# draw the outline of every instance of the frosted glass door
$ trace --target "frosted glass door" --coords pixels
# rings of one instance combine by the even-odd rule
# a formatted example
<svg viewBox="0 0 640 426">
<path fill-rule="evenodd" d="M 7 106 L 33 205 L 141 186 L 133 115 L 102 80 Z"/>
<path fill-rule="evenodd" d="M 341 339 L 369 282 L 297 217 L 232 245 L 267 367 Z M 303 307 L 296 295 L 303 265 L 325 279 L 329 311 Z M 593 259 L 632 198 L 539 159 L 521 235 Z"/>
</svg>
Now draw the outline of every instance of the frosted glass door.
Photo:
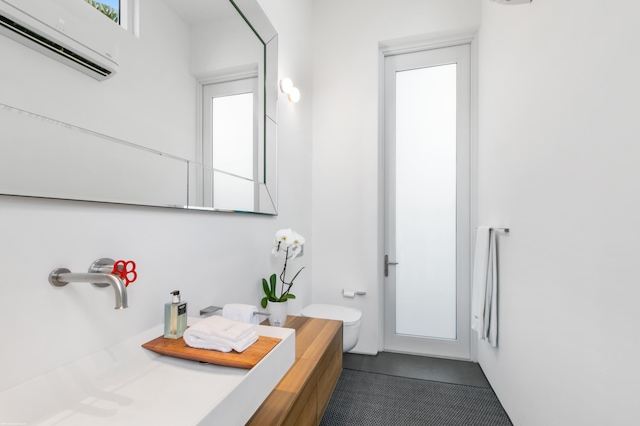
<svg viewBox="0 0 640 426">
<path fill-rule="evenodd" d="M 456 339 L 456 63 L 399 72 L 396 76 L 396 259 L 402 259 L 402 266 L 396 269 L 396 334 Z"/>
<path fill-rule="evenodd" d="M 387 276 L 385 280 L 385 348 L 389 350 L 461 358 L 469 358 L 468 304 L 469 298 L 469 201 L 469 121 L 469 95 L 468 46 L 458 47 L 387 57 L 385 70 L 386 232 Z"/>
</svg>

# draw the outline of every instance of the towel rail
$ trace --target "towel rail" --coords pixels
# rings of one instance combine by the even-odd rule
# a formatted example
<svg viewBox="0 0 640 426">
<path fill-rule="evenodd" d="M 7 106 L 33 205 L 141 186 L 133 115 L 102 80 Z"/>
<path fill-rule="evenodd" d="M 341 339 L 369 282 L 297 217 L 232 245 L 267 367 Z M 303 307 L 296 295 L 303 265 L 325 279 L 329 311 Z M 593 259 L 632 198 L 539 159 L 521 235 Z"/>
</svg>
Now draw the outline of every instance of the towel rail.
<svg viewBox="0 0 640 426">
<path fill-rule="evenodd" d="M 510 232 L 510 228 L 502 227 L 490 227 L 490 229 L 498 231 L 502 231 L 506 233 L 508 233 Z M 477 227 L 476 229 L 478 229 Z"/>
</svg>

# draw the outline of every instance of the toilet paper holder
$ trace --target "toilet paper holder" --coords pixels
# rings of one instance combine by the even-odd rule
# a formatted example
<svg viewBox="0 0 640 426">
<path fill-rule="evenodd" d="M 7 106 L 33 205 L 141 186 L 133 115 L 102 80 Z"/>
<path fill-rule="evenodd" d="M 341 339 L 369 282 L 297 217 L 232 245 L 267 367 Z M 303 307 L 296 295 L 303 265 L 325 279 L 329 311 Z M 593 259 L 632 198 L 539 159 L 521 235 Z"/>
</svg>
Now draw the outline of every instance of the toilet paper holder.
<svg viewBox="0 0 640 426">
<path fill-rule="evenodd" d="M 364 291 L 354 291 L 356 292 L 350 291 L 346 291 L 343 289 L 342 288 L 342 293 L 344 297 L 354 298 L 357 294 L 358 295 L 363 296 L 361 295 L 366 295 L 366 292 Z"/>
</svg>

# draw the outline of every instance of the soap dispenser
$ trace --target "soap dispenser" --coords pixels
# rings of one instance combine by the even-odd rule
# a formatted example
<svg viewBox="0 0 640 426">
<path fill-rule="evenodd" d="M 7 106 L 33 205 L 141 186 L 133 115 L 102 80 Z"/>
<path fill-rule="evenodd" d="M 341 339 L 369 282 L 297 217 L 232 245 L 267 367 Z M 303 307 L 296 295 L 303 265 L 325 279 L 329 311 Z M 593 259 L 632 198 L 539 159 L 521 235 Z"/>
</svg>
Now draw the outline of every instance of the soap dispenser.
<svg viewBox="0 0 640 426">
<path fill-rule="evenodd" d="M 177 290 L 170 293 L 172 296 L 172 301 L 165 304 L 164 319 L 164 338 L 177 339 L 183 336 L 183 334 L 187 327 L 187 302 L 181 302 L 180 297 L 180 292 Z"/>
</svg>

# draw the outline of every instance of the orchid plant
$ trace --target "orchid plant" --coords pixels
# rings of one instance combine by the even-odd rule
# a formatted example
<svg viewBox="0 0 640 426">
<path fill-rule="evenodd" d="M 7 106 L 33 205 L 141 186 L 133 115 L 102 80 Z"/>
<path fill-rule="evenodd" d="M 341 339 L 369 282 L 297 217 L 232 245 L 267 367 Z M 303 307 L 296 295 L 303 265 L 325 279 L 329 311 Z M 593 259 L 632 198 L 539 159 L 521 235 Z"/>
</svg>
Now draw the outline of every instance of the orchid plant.
<svg viewBox="0 0 640 426">
<path fill-rule="evenodd" d="M 261 301 L 261 305 L 264 309 L 269 302 L 283 302 L 289 299 L 295 299 L 295 295 L 291 294 L 290 291 L 294 281 L 304 268 L 303 266 L 293 277 L 288 283 L 286 279 L 287 265 L 288 261 L 298 256 L 302 251 L 302 247 L 305 242 L 304 237 L 290 229 L 280 229 L 276 234 L 272 254 L 277 257 L 284 255 L 284 266 L 279 278 L 281 282 L 279 296 L 277 290 L 277 274 L 272 274 L 269 279 L 269 283 L 263 277 L 262 282 L 265 296 Z"/>
</svg>

